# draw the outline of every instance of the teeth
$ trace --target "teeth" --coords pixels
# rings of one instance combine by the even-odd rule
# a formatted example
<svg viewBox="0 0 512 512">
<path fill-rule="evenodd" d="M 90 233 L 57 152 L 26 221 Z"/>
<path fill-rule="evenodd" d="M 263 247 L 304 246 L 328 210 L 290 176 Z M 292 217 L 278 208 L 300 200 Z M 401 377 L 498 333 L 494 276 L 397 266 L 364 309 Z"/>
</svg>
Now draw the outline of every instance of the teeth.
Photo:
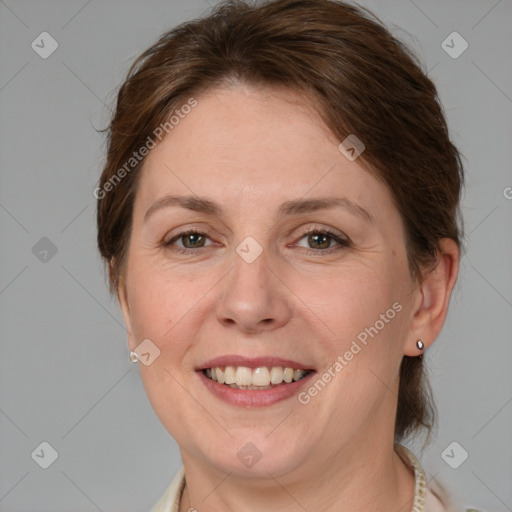
<svg viewBox="0 0 512 512">
<path fill-rule="evenodd" d="M 293 379 L 294 381 L 298 381 L 303 375 L 303 371 L 301 370 L 294 370 L 293 373 Z"/>
<path fill-rule="evenodd" d="M 244 367 L 237 367 L 236 372 L 235 383 L 239 386 L 247 386 L 252 385 L 252 372 L 250 368 Z"/>
<path fill-rule="evenodd" d="M 236 375 L 235 368 L 232 366 L 226 366 L 224 374 L 224 378 L 225 384 L 235 384 L 236 380 Z"/>
<path fill-rule="evenodd" d="M 204 372 L 208 378 L 219 383 L 228 385 L 233 388 L 242 389 L 266 389 L 282 383 L 289 383 L 300 380 L 309 373 L 307 370 L 299 369 L 276 367 L 266 368 L 268 367 L 261 367 L 255 368 L 227 366 L 224 370 L 220 367 L 206 369 Z"/>
<path fill-rule="evenodd" d="M 284 380 L 287 384 L 288 383 L 292 382 L 293 378 L 293 369 L 291 368 L 285 368 L 284 371 Z"/>
<path fill-rule="evenodd" d="M 274 384 L 279 384 L 283 382 L 284 378 L 284 373 L 282 368 L 278 367 L 272 367 L 270 374 L 271 383 Z"/>
<path fill-rule="evenodd" d="M 252 380 L 251 384 L 255 386 L 266 386 L 270 385 L 271 381 L 270 374 L 269 370 L 265 367 L 260 367 L 262 368 L 257 368 L 253 370 L 252 376 Z"/>
</svg>

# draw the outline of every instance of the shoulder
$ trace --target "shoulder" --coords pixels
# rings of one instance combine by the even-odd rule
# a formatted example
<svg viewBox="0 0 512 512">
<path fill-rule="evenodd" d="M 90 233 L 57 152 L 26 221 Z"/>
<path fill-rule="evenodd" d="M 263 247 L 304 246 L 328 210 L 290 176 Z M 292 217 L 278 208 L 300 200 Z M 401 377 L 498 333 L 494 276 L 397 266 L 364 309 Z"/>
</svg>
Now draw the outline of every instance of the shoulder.
<svg viewBox="0 0 512 512">
<path fill-rule="evenodd" d="M 435 479 L 431 479 L 426 488 L 425 508 L 425 512 L 462 512 L 462 509 L 455 506 L 450 495 L 446 489 L 439 483 Z"/>
<path fill-rule="evenodd" d="M 455 504 L 450 494 L 443 485 L 434 479 L 432 479 L 427 486 L 427 490 L 425 504 L 425 512 L 483 512 L 474 508 L 466 508 L 460 505 Z"/>
<path fill-rule="evenodd" d="M 178 512 L 180 499 L 185 483 L 185 474 L 184 467 L 181 467 L 174 477 L 162 496 L 150 511 L 153 512 Z"/>
<path fill-rule="evenodd" d="M 415 482 L 415 497 L 412 512 L 481 512 L 476 509 L 467 509 L 455 503 L 452 496 L 442 484 L 433 477 L 428 482 L 424 470 L 416 456 L 404 445 L 396 444 L 395 449 L 404 461 L 414 470 Z"/>
</svg>

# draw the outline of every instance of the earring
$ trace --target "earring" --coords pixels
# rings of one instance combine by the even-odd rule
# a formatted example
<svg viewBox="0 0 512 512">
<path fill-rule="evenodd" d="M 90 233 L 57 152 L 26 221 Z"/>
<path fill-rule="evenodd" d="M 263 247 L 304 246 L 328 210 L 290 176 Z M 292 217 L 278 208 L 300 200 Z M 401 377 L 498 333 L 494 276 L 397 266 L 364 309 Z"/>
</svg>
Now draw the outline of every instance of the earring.
<svg viewBox="0 0 512 512">
<path fill-rule="evenodd" d="M 417 347 L 419 350 L 423 350 L 424 348 L 424 344 L 422 340 L 418 340 L 416 343 Z"/>
<path fill-rule="evenodd" d="M 132 351 L 130 351 L 129 358 L 132 363 L 136 363 L 140 360 L 139 359 L 136 353 Z"/>
</svg>

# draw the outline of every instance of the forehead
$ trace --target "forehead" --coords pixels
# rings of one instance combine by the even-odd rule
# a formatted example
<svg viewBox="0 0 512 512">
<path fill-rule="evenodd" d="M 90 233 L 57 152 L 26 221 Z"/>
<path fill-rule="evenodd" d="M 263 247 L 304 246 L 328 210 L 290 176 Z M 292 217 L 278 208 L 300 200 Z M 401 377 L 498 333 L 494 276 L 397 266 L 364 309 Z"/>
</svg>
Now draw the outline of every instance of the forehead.
<svg viewBox="0 0 512 512">
<path fill-rule="evenodd" d="M 218 202 L 239 212 L 241 203 L 255 206 L 305 197 L 338 194 L 363 204 L 371 211 L 392 207 L 390 197 L 384 185 L 356 161 L 350 161 L 340 153 L 337 140 L 325 125 L 312 104 L 304 96 L 288 90 L 276 90 L 237 86 L 212 90 L 196 98 L 197 104 L 146 157 L 139 186 L 137 202 L 147 206 L 167 193 L 215 197 Z"/>
</svg>

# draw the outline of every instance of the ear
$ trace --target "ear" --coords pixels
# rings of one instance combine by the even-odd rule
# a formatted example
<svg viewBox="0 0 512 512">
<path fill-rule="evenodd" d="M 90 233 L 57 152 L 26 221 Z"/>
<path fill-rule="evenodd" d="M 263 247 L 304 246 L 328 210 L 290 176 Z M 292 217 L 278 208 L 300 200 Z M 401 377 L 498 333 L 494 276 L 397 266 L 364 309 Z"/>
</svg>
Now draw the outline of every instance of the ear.
<svg viewBox="0 0 512 512">
<path fill-rule="evenodd" d="M 428 274 L 420 285 L 416 293 L 418 294 L 416 308 L 413 314 L 410 326 L 408 339 L 404 348 L 404 354 L 408 356 L 420 356 L 423 352 L 417 348 L 416 342 L 421 339 L 426 349 L 431 346 L 439 334 L 444 324 L 452 291 L 456 281 L 459 267 L 460 249 L 455 241 L 448 238 L 440 239 L 436 267 Z"/>
<path fill-rule="evenodd" d="M 126 285 L 125 281 L 124 276 L 120 276 L 117 289 L 117 295 L 119 302 L 124 321 L 127 334 L 127 338 L 129 350 L 134 350 L 136 344 L 133 335 L 131 319 L 129 303 L 128 298 Z"/>
</svg>

